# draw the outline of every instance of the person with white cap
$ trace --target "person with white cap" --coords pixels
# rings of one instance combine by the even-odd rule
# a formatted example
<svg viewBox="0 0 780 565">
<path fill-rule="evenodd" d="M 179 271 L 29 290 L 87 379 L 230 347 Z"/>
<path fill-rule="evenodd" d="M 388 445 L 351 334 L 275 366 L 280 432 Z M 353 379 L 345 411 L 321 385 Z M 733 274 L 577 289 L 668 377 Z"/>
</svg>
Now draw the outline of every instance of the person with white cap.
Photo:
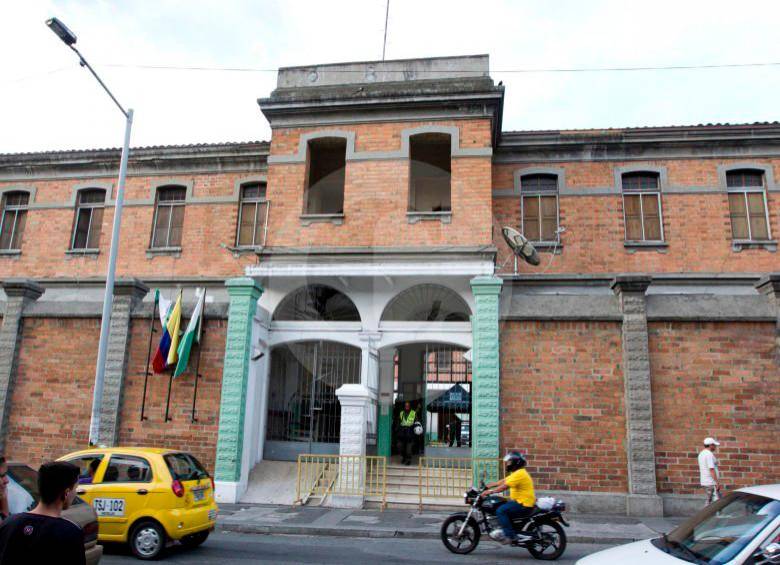
<svg viewBox="0 0 780 565">
<path fill-rule="evenodd" d="M 721 490 L 719 470 L 719 461 L 715 455 L 717 448 L 720 444 L 717 440 L 711 437 L 708 437 L 703 440 L 704 448 L 698 455 L 698 459 L 700 474 L 700 484 L 704 488 L 706 495 L 706 503 L 707 505 L 719 499 Z"/>
</svg>

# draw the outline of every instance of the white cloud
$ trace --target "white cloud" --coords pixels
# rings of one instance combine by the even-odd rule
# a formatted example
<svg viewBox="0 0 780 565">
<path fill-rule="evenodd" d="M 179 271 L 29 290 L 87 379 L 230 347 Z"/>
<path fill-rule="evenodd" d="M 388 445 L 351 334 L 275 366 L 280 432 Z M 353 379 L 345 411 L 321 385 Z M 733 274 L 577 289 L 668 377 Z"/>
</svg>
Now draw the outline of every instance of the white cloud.
<svg viewBox="0 0 780 565">
<path fill-rule="evenodd" d="M 0 151 L 6 152 L 120 145 L 123 119 L 91 77 L 76 64 L 75 58 L 42 23 L 56 14 L 80 36 L 78 44 L 122 102 L 137 110 L 132 145 L 141 145 L 267 139 L 271 134 L 255 100 L 268 95 L 275 85 L 275 73 L 188 72 L 114 68 L 106 64 L 127 64 L 277 68 L 285 65 L 377 59 L 381 56 L 385 0 L 319 2 L 314 0 L 232 1 L 137 0 L 132 2 L 42 0 L 3 4 L 4 35 L 0 39 Z M 387 55 L 392 58 L 478 53 L 490 53 L 493 79 L 503 81 L 507 88 L 504 129 L 540 129 L 680 124 L 704 122 L 778 120 L 777 92 L 780 88 L 780 67 L 611 73 L 511 73 L 514 69 L 611 66 L 642 66 L 780 61 L 780 43 L 776 39 L 775 23 L 780 15 L 780 3 L 768 1 L 664 1 L 646 2 L 391 0 Z"/>
</svg>

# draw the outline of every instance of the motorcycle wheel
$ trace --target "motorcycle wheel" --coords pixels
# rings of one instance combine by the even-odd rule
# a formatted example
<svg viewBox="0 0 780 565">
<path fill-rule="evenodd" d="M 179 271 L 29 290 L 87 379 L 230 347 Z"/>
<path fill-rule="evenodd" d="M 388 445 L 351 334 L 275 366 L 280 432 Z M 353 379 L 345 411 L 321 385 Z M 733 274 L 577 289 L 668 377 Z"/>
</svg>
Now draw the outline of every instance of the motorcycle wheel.
<svg viewBox="0 0 780 565">
<path fill-rule="evenodd" d="M 467 554 L 473 551 L 477 546 L 479 542 L 481 534 L 479 527 L 473 520 L 469 520 L 464 529 L 462 537 L 457 537 L 465 519 L 465 516 L 459 515 L 455 515 L 447 518 L 442 525 L 440 533 L 442 542 L 449 551 L 458 554 Z"/>
<path fill-rule="evenodd" d="M 539 524 L 533 524 L 524 532 L 537 538 L 541 541 L 529 542 L 527 548 L 530 554 L 536 559 L 549 561 L 556 560 L 562 556 L 566 548 L 567 542 L 566 534 L 561 526 L 556 522 L 547 522 Z"/>
</svg>

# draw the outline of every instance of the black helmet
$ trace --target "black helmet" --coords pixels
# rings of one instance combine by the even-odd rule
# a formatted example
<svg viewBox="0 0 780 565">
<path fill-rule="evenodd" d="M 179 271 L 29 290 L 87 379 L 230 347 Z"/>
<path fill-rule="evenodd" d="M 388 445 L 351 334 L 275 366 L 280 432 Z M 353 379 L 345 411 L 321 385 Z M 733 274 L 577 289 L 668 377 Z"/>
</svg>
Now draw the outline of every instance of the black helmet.
<svg viewBox="0 0 780 565">
<path fill-rule="evenodd" d="M 515 451 L 513 451 L 508 453 L 504 456 L 503 460 L 506 465 L 508 471 L 511 472 L 524 468 L 527 464 L 527 461 L 523 455 Z"/>
</svg>

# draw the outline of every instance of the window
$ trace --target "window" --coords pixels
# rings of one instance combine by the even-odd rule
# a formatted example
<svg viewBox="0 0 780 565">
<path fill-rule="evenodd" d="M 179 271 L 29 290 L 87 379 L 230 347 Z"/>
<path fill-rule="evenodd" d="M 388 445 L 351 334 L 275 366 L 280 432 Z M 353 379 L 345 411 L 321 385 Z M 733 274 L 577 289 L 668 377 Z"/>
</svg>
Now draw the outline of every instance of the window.
<svg viewBox="0 0 780 565">
<path fill-rule="evenodd" d="M 273 321 L 318 321 L 341 322 L 357 322 L 361 320 L 358 310 L 352 300 L 341 292 L 329 286 L 318 284 L 312 284 L 298 289 L 288 294 L 281 302 L 274 313 Z"/>
<path fill-rule="evenodd" d="M 465 301 L 457 293 L 450 289 L 440 285 L 426 283 L 413 286 L 399 293 L 389 302 L 381 316 L 381 321 L 386 322 L 469 322 L 471 311 Z"/>
<path fill-rule="evenodd" d="M 21 250 L 21 243 L 26 220 L 27 209 L 29 198 L 29 194 L 25 192 L 16 191 L 5 193 L 2 198 L 2 218 L 0 221 L 0 251 L 17 250 Z"/>
<path fill-rule="evenodd" d="M 523 233 L 531 242 L 552 242 L 557 240 L 558 234 L 558 176 L 553 174 L 530 174 L 521 177 L 521 191 L 522 197 L 521 208 Z"/>
<path fill-rule="evenodd" d="M 755 170 L 737 170 L 728 172 L 726 176 L 732 232 L 733 240 L 768 240 L 770 237 L 763 172 Z"/>
<path fill-rule="evenodd" d="M 103 476 L 102 483 L 135 482 L 151 482 L 152 478 L 152 472 L 148 461 L 143 458 L 123 455 L 112 455 Z"/>
<path fill-rule="evenodd" d="M 323 214 L 332 215 L 343 214 L 346 155 L 346 139 L 340 138 L 323 138 L 308 141 L 308 170 L 305 197 L 305 214 Z"/>
<path fill-rule="evenodd" d="M 410 189 L 409 212 L 451 212 L 451 135 L 439 133 L 426 133 L 411 136 L 409 140 L 410 150 Z"/>
<path fill-rule="evenodd" d="M 265 242 L 265 231 L 267 219 L 268 205 L 266 198 L 266 184 L 259 183 L 249 183 L 242 185 L 241 190 L 238 219 L 237 238 L 236 247 L 250 247 L 263 246 Z"/>
<path fill-rule="evenodd" d="M 169 470 L 174 479 L 181 480 L 193 480 L 210 477 L 208 473 L 200 462 L 193 456 L 186 453 L 174 453 L 165 455 L 164 459 Z"/>
<path fill-rule="evenodd" d="M 660 242 L 664 239 L 663 234 L 659 180 L 659 174 L 650 172 L 638 172 L 622 174 L 623 203 L 625 230 L 625 240 L 629 242 Z"/>
<path fill-rule="evenodd" d="M 76 214 L 71 245 L 71 249 L 98 249 L 101 231 L 106 191 L 101 189 L 87 189 L 78 191 Z"/>
<path fill-rule="evenodd" d="M 104 457 L 102 454 L 95 454 L 91 455 L 87 455 L 68 460 L 69 463 L 76 465 L 79 469 L 79 484 L 89 484 L 93 482 L 93 477 Z"/>
<path fill-rule="evenodd" d="M 160 187 L 157 191 L 157 197 L 155 211 L 155 217 L 152 238 L 152 248 L 173 248 L 181 246 L 186 192 L 186 188 L 179 186 Z"/>
</svg>

